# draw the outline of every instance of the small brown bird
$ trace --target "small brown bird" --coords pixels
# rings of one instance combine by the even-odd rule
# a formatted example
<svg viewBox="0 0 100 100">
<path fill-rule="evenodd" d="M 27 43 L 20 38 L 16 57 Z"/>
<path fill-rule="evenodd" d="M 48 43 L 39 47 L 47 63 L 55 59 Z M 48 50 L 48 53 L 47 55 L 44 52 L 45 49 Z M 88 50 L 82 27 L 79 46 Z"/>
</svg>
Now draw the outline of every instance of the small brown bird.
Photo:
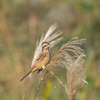
<svg viewBox="0 0 100 100">
<path fill-rule="evenodd" d="M 46 65 L 49 64 L 50 60 L 51 56 L 50 58 L 50 54 L 49 50 L 50 44 L 47 42 L 43 42 L 41 46 L 42 48 L 42 52 L 38 59 L 36 60 L 33 66 L 29 72 L 19 81 L 21 81 L 32 72 L 37 71 L 39 71 L 36 73 L 38 73 L 43 69 L 45 69 Z"/>
</svg>

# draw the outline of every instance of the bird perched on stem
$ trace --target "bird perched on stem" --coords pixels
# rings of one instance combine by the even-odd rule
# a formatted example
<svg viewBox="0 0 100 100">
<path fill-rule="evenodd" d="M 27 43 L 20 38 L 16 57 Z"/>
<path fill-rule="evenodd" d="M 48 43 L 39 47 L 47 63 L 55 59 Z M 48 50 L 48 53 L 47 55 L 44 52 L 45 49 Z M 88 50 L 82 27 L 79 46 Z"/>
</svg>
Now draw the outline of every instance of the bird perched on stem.
<svg viewBox="0 0 100 100">
<path fill-rule="evenodd" d="M 21 81 L 32 72 L 37 71 L 38 74 L 41 70 L 45 69 L 48 64 L 49 64 L 50 60 L 51 56 L 50 58 L 50 53 L 49 49 L 50 45 L 48 42 L 43 42 L 41 46 L 42 48 L 42 52 L 38 59 L 37 59 L 33 65 L 33 66 L 29 72 L 19 81 Z"/>
</svg>

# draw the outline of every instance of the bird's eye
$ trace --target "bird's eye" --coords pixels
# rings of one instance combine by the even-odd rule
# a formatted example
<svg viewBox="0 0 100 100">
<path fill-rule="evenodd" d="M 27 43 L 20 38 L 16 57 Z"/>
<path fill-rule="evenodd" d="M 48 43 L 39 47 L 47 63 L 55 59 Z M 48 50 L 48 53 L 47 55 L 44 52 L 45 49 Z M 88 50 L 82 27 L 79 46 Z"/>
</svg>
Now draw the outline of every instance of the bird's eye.
<svg viewBox="0 0 100 100">
<path fill-rule="evenodd" d="M 45 47 L 46 47 L 46 45 L 42 46 Z"/>
</svg>

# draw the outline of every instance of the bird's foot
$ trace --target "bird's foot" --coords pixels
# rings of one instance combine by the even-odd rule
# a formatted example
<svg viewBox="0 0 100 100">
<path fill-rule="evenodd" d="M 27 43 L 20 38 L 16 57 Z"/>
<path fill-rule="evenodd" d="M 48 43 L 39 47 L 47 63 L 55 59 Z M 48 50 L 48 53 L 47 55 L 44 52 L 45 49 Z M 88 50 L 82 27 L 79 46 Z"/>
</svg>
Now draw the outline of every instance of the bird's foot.
<svg viewBox="0 0 100 100">
<path fill-rule="evenodd" d="M 41 81 L 44 81 L 44 79 L 45 78 L 41 77 Z"/>
<path fill-rule="evenodd" d="M 45 79 L 38 74 L 42 82 L 43 80 Z"/>
</svg>

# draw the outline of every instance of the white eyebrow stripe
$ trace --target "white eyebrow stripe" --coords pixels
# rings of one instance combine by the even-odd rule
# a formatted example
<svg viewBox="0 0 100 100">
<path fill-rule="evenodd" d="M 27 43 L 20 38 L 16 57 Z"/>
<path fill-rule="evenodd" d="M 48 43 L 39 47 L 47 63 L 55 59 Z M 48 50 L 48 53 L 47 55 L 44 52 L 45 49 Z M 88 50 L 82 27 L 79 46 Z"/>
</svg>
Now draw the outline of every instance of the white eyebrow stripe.
<svg viewBox="0 0 100 100">
<path fill-rule="evenodd" d="M 44 45 L 42 47 L 46 46 L 46 44 L 42 44 Z"/>
</svg>

